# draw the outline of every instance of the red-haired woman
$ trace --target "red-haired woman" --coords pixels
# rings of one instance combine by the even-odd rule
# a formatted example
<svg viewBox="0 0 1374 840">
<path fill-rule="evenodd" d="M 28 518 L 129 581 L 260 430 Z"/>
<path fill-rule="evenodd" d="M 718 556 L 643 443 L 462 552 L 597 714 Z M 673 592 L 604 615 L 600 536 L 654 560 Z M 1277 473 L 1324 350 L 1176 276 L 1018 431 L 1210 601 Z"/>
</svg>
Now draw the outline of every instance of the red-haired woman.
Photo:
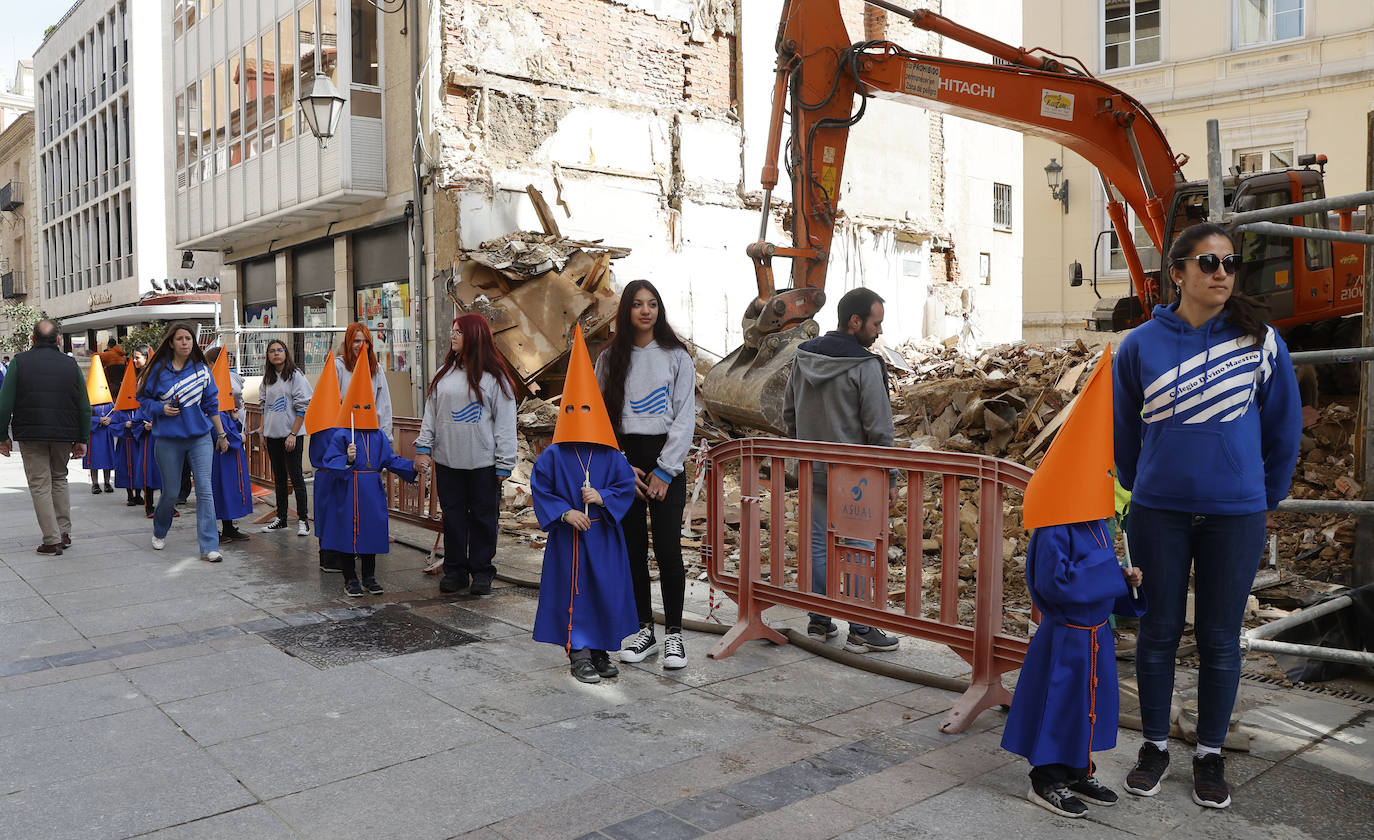
<svg viewBox="0 0 1374 840">
<path fill-rule="evenodd" d="M 489 595 L 496 569 L 492 561 L 496 550 L 501 481 L 511 474 L 517 459 L 516 414 L 513 382 L 496 351 L 488 322 L 479 314 L 466 314 L 455 319 L 450 336 L 451 348 L 428 388 L 421 430 L 416 440 L 415 469 L 427 472 L 433 466 L 436 471 L 436 488 L 443 512 L 445 555 L 440 591 L 453 594 L 471 585 L 471 594 Z"/>
<path fill-rule="evenodd" d="M 392 426 L 393 422 L 392 403 L 384 371 L 380 373 L 371 333 L 363 323 L 355 322 L 349 324 L 346 330 L 342 350 L 335 358 L 340 394 L 347 394 L 353 373 L 360 362 L 365 362 L 368 366 L 374 393 L 374 402 L 380 429 L 389 441 L 394 442 Z"/>
</svg>

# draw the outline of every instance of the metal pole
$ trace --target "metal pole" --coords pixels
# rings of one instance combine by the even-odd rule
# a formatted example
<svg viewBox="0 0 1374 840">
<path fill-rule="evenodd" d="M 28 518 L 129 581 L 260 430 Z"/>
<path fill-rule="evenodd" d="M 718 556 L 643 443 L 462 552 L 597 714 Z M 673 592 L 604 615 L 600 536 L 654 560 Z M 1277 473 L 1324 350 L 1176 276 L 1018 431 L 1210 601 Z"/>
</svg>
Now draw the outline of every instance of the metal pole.
<svg viewBox="0 0 1374 840">
<path fill-rule="evenodd" d="M 1242 636 L 1241 643 L 1242 649 L 1262 652 L 1283 654 L 1356 665 L 1374 666 L 1374 652 L 1357 651 L 1309 645 L 1280 642 L 1263 639 L 1249 639 Z"/>
<path fill-rule="evenodd" d="M 1308 239 L 1344 242 L 1367 245 L 1374 244 L 1374 237 L 1369 234 L 1277 223 L 1264 221 L 1244 223 L 1237 227 L 1237 231 L 1280 236 L 1287 236 Z"/>
<path fill-rule="evenodd" d="M 1374 203 L 1374 189 L 1359 193 L 1300 202 L 1268 208 L 1259 209 L 1232 214 L 1229 221 L 1236 224 L 1274 219 L 1285 219 L 1310 213 L 1339 210 Z"/>
<path fill-rule="evenodd" d="M 1207 156 L 1209 221 L 1221 224 L 1225 213 L 1222 168 L 1218 119 L 1208 119 L 1206 124 L 1207 128 Z"/>
<path fill-rule="evenodd" d="M 1279 503 L 1276 509 L 1280 512 L 1291 513 L 1306 513 L 1328 515 L 1347 515 L 1365 517 L 1374 516 L 1374 500 L 1347 500 L 1287 499 Z"/>
<path fill-rule="evenodd" d="M 1294 352 L 1290 354 L 1291 361 L 1295 364 L 1353 363 L 1357 362 L 1374 361 L 1374 347 L 1367 346 L 1352 348 L 1342 348 L 1327 350 Z"/>
<path fill-rule="evenodd" d="M 1285 617 L 1246 631 L 1244 635 L 1250 639 L 1269 639 L 1291 628 L 1343 609 L 1353 604 L 1353 600 L 1348 596 L 1340 596 L 1293 613 Z"/>
<path fill-rule="evenodd" d="M 1361 378 L 1356 442 L 1357 456 L 1357 474 L 1363 477 L 1363 499 L 1374 499 L 1374 457 L 1370 457 L 1374 450 L 1374 386 L 1374 365 L 1365 365 Z M 1352 556 L 1352 584 L 1357 587 L 1374 582 L 1374 516 L 1361 516 L 1356 524 L 1356 538 Z M 1366 349 L 1374 345 L 1370 330 L 1374 330 L 1374 297 L 1366 292 L 1363 297 L 1363 310 L 1361 328 L 1362 344 Z M 1374 111 L 1367 113 L 1367 148 L 1366 186 L 1374 192 Z M 1367 279 L 1374 259 L 1374 248 L 1367 244 L 1364 250 L 1364 274 Z M 1374 233 L 1374 213 L 1366 212 L 1365 229 L 1367 233 Z"/>
</svg>

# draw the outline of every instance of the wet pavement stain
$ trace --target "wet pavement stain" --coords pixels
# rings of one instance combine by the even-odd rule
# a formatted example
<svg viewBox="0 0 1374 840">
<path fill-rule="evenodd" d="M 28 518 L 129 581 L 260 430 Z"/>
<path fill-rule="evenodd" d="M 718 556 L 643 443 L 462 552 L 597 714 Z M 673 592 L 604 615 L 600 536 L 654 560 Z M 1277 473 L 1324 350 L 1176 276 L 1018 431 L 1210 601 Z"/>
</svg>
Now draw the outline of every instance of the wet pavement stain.
<svg viewBox="0 0 1374 840">
<path fill-rule="evenodd" d="M 479 637 L 432 621 L 401 607 L 386 606 L 368 615 L 301 626 L 283 628 L 260 633 L 261 637 L 284 652 L 321 669 L 367 660 L 408 654 L 432 649 L 452 647 L 480 641 Z"/>
</svg>

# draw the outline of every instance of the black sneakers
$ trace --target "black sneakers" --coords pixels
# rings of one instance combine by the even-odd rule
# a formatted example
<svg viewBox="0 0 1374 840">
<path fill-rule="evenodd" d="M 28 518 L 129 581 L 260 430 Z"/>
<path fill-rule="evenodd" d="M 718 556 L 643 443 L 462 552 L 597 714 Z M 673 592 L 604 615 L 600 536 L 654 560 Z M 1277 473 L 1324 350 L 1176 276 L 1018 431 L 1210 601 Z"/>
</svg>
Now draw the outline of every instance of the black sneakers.
<svg viewBox="0 0 1374 840">
<path fill-rule="evenodd" d="M 1085 816 L 1087 811 L 1087 806 L 1070 792 L 1068 788 L 1061 784 L 1050 784 L 1044 785 L 1033 783 L 1027 795 L 1028 800 L 1052 812 L 1068 818 L 1081 818 Z"/>
<path fill-rule="evenodd" d="M 663 645 L 663 656 L 661 662 L 663 668 L 667 670 L 675 670 L 683 668 L 687 665 L 687 656 L 683 639 L 681 633 L 666 633 Z"/>
<path fill-rule="evenodd" d="M 618 668 L 611 660 L 608 651 L 594 649 L 591 652 L 591 656 L 590 660 L 598 676 L 603 679 L 608 679 L 617 677 L 619 673 Z"/>
<path fill-rule="evenodd" d="M 1084 800 L 1100 806 L 1113 806 L 1119 801 L 1119 797 L 1114 791 L 1102 784 L 1093 775 L 1089 775 L 1084 778 L 1072 783 L 1067 786 L 1069 791 Z"/>
<path fill-rule="evenodd" d="M 261 533 L 271 533 L 281 531 L 287 529 L 288 525 L 286 519 L 278 519 L 261 529 Z"/>
<path fill-rule="evenodd" d="M 362 586 L 367 592 L 373 595 L 379 595 L 384 594 L 384 590 L 374 577 L 366 577 L 362 579 Z"/>
<path fill-rule="evenodd" d="M 440 592 L 444 594 L 453 594 L 469 587 L 469 577 L 465 574 L 460 575 L 446 575 L 441 578 L 439 586 Z"/>
<path fill-rule="evenodd" d="M 571 664 L 570 669 L 571 675 L 580 682 L 590 684 L 599 683 L 602 679 L 595 666 L 590 658 L 574 660 Z"/>
<path fill-rule="evenodd" d="M 807 635 L 813 638 L 824 639 L 828 639 L 833 638 L 839 635 L 839 628 L 833 621 L 829 620 L 823 622 L 813 619 L 808 622 L 807 631 Z"/>
<path fill-rule="evenodd" d="M 862 653 L 870 651 L 879 652 L 886 652 L 896 650 L 899 644 L 897 638 L 886 634 L 874 627 L 869 627 L 861 633 L 855 631 L 852 624 L 844 646 L 845 651 L 853 653 Z"/>
<path fill-rule="evenodd" d="M 364 593 L 359 580 L 355 579 L 345 581 L 344 587 L 346 595 L 350 597 L 362 597 Z"/>
<path fill-rule="evenodd" d="M 1211 753 L 1201 756 L 1193 756 L 1193 773 L 1194 777 L 1192 797 L 1195 803 L 1204 807 L 1220 809 L 1230 806 L 1229 787 L 1224 777 L 1224 759 L 1220 754 Z"/>
<path fill-rule="evenodd" d="M 248 539 L 248 536 L 236 527 L 232 522 L 228 522 L 223 527 L 220 537 L 221 542 L 239 541 Z"/>
<path fill-rule="evenodd" d="M 1168 774 L 1169 754 L 1167 750 L 1160 750 L 1147 740 L 1139 749 L 1136 765 L 1127 773 L 1124 787 L 1128 792 L 1140 796 L 1153 796 L 1159 792 L 1162 779 Z"/>
<path fill-rule="evenodd" d="M 490 595 L 492 591 L 492 580 L 488 577 L 475 577 L 468 592 L 473 595 L 480 596 Z"/>
<path fill-rule="evenodd" d="M 634 636 L 629 639 L 623 646 L 619 656 L 621 662 L 630 663 L 637 663 L 642 661 L 650 655 L 657 652 L 659 646 L 655 636 L 653 626 L 643 628 Z"/>
</svg>

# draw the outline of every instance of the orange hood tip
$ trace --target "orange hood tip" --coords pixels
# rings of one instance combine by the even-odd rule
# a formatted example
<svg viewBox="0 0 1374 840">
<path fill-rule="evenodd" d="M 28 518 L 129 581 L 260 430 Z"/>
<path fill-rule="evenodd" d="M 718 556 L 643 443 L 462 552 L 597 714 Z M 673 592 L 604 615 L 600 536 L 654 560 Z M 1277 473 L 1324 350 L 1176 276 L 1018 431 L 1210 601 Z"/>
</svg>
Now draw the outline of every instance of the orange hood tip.
<svg viewBox="0 0 1374 840">
<path fill-rule="evenodd" d="M 312 392 L 312 397 L 307 410 L 304 422 L 304 428 L 307 434 L 311 434 L 337 427 L 338 411 L 337 407 L 342 400 L 333 350 L 328 352 L 323 368 Z"/>
<path fill-rule="evenodd" d="M 1075 399 L 1059 432 L 1028 484 L 1024 494 L 1022 524 L 1026 529 L 1106 519 L 1115 513 L 1114 483 L 1110 471 L 1114 463 L 1111 358 L 1110 344 L 1102 355 L 1083 389 Z"/>
<path fill-rule="evenodd" d="M 237 408 L 232 391 L 232 383 L 228 361 L 228 353 L 222 347 L 212 367 L 212 374 L 218 393 L 218 408 L 220 412 L 233 412 Z"/>
<path fill-rule="evenodd" d="M 139 406 L 136 395 L 138 372 L 130 365 L 126 370 L 113 409 L 117 411 L 138 410 Z"/>
<path fill-rule="evenodd" d="M 114 397 L 110 390 L 101 359 L 93 355 L 87 377 L 87 393 L 90 404 L 94 406 L 114 402 Z"/>
<path fill-rule="evenodd" d="M 370 369 L 365 359 L 360 357 L 359 363 L 355 368 L 335 421 L 334 425 L 339 428 L 348 428 L 358 430 L 378 430 L 380 426 L 375 404 L 375 399 Z"/>
<path fill-rule="evenodd" d="M 552 443 L 593 443 L 619 450 L 619 444 L 599 387 L 580 326 L 576 325 L 574 330 L 568 368 L 560 403 L 560 409 Z"/>
</svg>

